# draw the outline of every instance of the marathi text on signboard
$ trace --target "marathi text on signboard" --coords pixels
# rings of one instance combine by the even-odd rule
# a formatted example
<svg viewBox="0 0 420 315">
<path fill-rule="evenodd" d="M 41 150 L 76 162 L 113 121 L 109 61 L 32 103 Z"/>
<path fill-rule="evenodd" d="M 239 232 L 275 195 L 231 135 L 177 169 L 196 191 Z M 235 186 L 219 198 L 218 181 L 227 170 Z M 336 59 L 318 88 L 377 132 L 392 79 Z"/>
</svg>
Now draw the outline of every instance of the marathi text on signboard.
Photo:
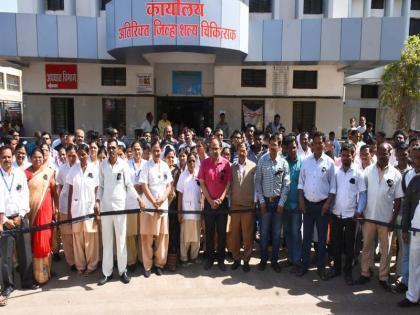
<svg viewBox="0 0 420 315">
<path fill-rule="evenodd" d="M 188 17 L 195 16 L 204 17 L 204 4 L 198 3 L 189 3 L 178 0 L 175 2 L 150 2 L 146 3 L 146 11 L 147 15 L 152 16 L 153 20 L 152 24 L 142 24 L 135 20 L 127 21 L 119 28 L 119 33 L 118 37 L 120 40 L 143 37 L 155 36 L 159 36 L 175 38 L 176 36 L 185 37 L 195 37 L 199 36 L 203 37 L 229 40 L 233 41 L 237 39 L 237 30 L 228 28 L 221 27 L 214 21 L 203 20 L 198 24 L 189 24 L 183 23 L 179 24 L 165 23 L 155 16 L 184 16 Z"/>
<path fill-rule="evenodd" d="M 45 64 L 46 84 L 46 89 L 78 89 L 78 83 L 77 64 Z"/>
</svg>

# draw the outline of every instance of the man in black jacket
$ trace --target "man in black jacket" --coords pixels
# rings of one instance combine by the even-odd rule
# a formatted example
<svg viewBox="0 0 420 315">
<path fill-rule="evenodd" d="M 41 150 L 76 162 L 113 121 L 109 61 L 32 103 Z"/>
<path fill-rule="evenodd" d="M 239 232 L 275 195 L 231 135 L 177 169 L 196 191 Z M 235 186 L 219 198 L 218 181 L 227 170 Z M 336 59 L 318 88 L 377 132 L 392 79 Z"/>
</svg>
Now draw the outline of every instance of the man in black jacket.
<svg viewBox="0 0 420 315">
<path fill-rule="evenodd" d="M 402 225 L 403 239 L 406 243 L 410 242 L 409 273 L 408 290 L 406 294 L 406 298 L 398 303 L 399 306 L 404 307 L 419 305 L 420 299 L 420 146 L 414 146 L 411 151 L 411 155 L 413 170 L 409 171 L 404 177 L 406 184 L 405 198 L 403 204 Z M 411 234 L 409 237 L 409 231 L 411 228 Z"/>
</svg>

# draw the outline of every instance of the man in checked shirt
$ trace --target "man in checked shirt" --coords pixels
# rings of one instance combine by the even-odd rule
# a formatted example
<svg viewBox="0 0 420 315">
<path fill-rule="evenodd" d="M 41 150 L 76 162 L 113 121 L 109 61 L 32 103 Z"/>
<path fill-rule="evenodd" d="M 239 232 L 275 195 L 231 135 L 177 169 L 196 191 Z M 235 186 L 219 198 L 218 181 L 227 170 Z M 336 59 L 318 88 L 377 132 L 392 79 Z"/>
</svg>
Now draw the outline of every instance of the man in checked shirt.
<svg viewBox="0 0 420 315">
<path fill-rule="evenodd" d="M 260 244 L 261 250 L 261 260 L 258 266 L 259 270 L 265 270 L 268 259 L 268 242 L 270 234 L 272 242 L 271 266 L 275 272 L 280 272 L 280 267 L 278 263 L 280 244 L 282 217 L 284 210 L 284 205 L 286 201 L 290 186 L 290 176 L 288 162 L 278 154 L 280 150 L 282 141 L 282 135 L 278 140 L 276 136 L 271 136 L 269 140 L 269 152 L 260 158 L 256 171 L 255 184 L 257 195 L 260 204 L 261 216 L 261 240 Z"/>
</svg>

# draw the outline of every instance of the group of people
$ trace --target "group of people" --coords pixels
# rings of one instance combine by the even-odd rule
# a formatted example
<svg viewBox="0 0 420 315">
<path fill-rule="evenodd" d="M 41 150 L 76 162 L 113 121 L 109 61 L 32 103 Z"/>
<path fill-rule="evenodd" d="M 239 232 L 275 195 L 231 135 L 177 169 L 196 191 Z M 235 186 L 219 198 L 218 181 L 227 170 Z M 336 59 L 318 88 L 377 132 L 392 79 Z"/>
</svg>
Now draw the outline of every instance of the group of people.
<svg viewBox="0 0 420 315">
<path fill-rule="evenodd" d="M 315 248 L 317 272 L 321 280 L 328 280 L 343 273 L 345 283 L 362 285 L 372 280 L 375 256 L 380 255 L 379 283 L 388 291 L 406 292 L 406 298 L 400 302 L 400 306 L 418 305 L 420 295 L 420 136 L 418 131 L 397 131 L 389 142 L 381 131 L 364 143 L 362 139 L 366 131 L 356 127 L 350 128 L 347 141 L 339 143 L 332 131 L 327 137 L 319 131 L 285 134 L 277 117 L 270 128 L 278 128 L 274 133 L 257 131 L 254 125 L 247 125 L 244 132 L 235 129 L 227 142 L 223 129 L 206 127 L 201 138 L 192 129 L 184 128 L 176 139 L 169 119 L 157 125 L 159 132 L 152 132 L 152 121 L 142 124 L 142 134 L 129 144 L 127 139 L 119 139 L 117 130 L 108 127 L 105 137 L 97 138 L 93 132 L 86 138 L 83 129 L 77 129 L 73 135 L 63 132 L 54 143 L 49 132 L 40 133 L 36 143 L 21 144 L 18 134 L 13 134 L 0 149 L 1 172 L 0 191 L 0 242 L 2 285 L 0 305 L 6 305 L 8 297 L 17 288 L 13 273 L 17 262 L 23 288 L 34 289 L 48 281 L 52 274 L 52 260 L 59 257 L 60 246 L 71 270 L 87 277 L 101 265 L 103 276 L 97 285 L 104 285 L 113 278 L 114 260 L 116 259 L 119 279 L 124 283 L 130 283 L 130 275 L 141 263 L 145 279 L 155 272 L 159 277 L 167 269 L 174 271 L 179 267 L 203 262 L 205 271 L 211 269 L 216 261 L 220 271 L 226 271 L 226 252 L 233 260 L 232 271 L 241 267 L 245 273 L 251 271 L 250 260 L 257 242 L 260 259 L 257 268 L 263 272 L 269 265 L 276 273 L 280 272 L 279 253 L 282 247 L 287 248 L 287 258 L 290 271 L 300 278 L 310 269 L 312 249 Z M 398 251 L 396 273 L 402 278 L 390 285 L 390 257 L 395 254 L 394 242 Z M 61 224 L 58 228 L 35 229 L 26 234 L 23 229 L 74 219 L 72 223 Z M 361 275 L 354 281 L 353 266 L 358 263 L 361 251 Z"/>
</svg>

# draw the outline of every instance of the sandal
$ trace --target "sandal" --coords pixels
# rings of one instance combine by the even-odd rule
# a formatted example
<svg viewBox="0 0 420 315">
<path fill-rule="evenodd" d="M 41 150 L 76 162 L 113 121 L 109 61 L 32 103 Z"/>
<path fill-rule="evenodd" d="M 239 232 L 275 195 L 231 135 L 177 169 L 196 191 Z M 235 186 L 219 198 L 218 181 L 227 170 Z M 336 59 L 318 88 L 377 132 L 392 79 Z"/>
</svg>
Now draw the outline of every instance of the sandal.
<svg viewBox="0 0 420 315">
<path fill-rule="evenodd" d="M 7 305 L 8 299 L 6 297 L 2 296 L 0 296 L 0 307 L 5 306 Z"/>
</svg>

